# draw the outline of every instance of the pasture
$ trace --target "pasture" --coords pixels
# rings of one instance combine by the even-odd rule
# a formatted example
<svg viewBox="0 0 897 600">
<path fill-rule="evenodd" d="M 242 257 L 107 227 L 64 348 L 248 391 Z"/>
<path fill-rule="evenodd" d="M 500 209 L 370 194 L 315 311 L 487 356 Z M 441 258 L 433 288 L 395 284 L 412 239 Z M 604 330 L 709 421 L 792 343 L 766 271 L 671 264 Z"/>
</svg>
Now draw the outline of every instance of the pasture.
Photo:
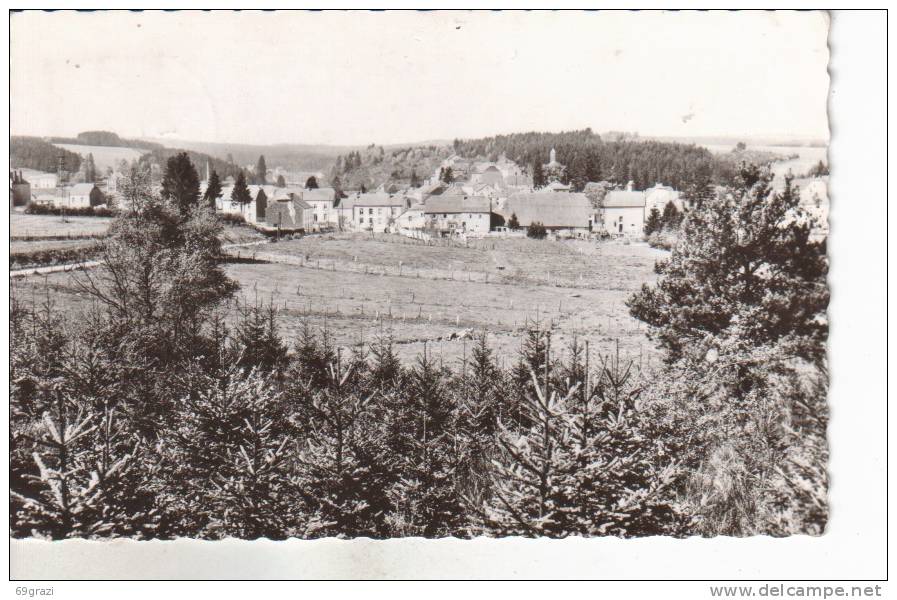
<svg viewBox="0 0 897 600">
<path fill-rule="evenodd" d="M 100 146 L 73 144 L 57 143 L 53 145 L 69 151 L 74 152 L 86 158 L 88 154 L 92 154 L 94 158 L 94 162 L 98 170 L 102 173 L 109 167 L 115 168 L 118 163 L 123 160 L 130 162 L 137 159 L 147 151 L 128 147 Z"/>
<path fill-rule="evenodd" d="M 10 234 L 12 238 L 23 237 L 72 237 L 100 235 L 106 232 L 113 219 L 105 217 L 89 217 L 67 216 L 63 219 L 60 215 L 31 215 L 13 211 L 10 215 Z"/>
<path fill-rule="evenodd" d="M 378 336 L 392 336 L 398 354 L 407 362 L 426 351 L 446 364 L 459 364 L 472 351 L 473 335 L 484 329 L 500 363 L 510 365 L 515 361 L 528 323 L 553 327 L 555 348 L 562 351 L 574 338 L 589 342 L 594 353 L 610 353 L 619 345 L 620 352 L 647 366 L 659 360 L 652 343 L 645 337 L 645 328 L 629 316 L 624 301 L 645 282 L 654 279 L 653 264 L 666 254 L 642 244 L 600 243 L 519 239 L 480 240 L 467 246 L 426 246 L 401 237 L 343 234 L 330 236 L 316 236 L 230 251 L 242 258 L 263 258 L 272 262 L 239 262 L 225 265 L 226 272 L 241 284 L 240 301 L 277 306 L 282 334 L 289 342 L 296 339 L 305 323 L 330 332 L 336 344 L 346 348 L 369 343 Z M 88 306 L 90 301 L 73 287 L 70 272 L 28 278 L 15 282 L 14 294 L 23 298 L 41 298 L 46 291 L 67 310 Z"/>
</svg>

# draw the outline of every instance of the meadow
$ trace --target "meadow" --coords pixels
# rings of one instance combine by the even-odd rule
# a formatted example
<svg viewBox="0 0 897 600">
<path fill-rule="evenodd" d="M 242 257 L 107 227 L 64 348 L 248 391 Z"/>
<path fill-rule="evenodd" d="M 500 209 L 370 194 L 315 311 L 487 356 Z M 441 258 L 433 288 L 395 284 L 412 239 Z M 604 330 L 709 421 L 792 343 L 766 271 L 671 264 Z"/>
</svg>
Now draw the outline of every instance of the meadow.
<svg viewBox="0 0 897 600">
<path fill-rule="evenodd" d="M 528 323 L 550 324 L 555 332 L 556 347 L 563 348 L 576 336 L 580 341 L 588 341 L 595 352 L 607 353 L 618 350 L 647 366 L 658 362 L 657 353 L 639 322 L 629 316 L 625 300 L 645 282 L 654 280 L 653 263 L 667 254 L 642 244 L 516 239 L 480 240 L 469 245 L 428 246 L 397 236 L 341 235 L 315 236 L 229 250 L 236 260 L 224 266 L 229 276 L 241 283 L 240 302 L 272 304 L 278 308 L 280 329 L 287 340 L 295 340 L 306 323 L 317 329 L 326 329 L 341 347 L 356 347 L 380 336 L 392 336 L 399 356 L 409 362 L 425 351 L 449 364 L 458 365 L 469 355 L 473 336 L 483 330 L 489 331 L 489 342 L 505 367 L 514 363 Z M 56 273 L 17 280 L 13 292 L 38 303 L 46 292 L 68 311 L 89 306 L 90 299 L 77 291 L 72 280 L 79 273 Z"/>
<path fill-rule="evenodd" d="M 79 237 L 101 235 L 105 233 L 111 223 L 112 219 L 107 217 L 86 217 L 68 216 L 63 220 L 62 216 L 52 215 L 32 215 L 19 212 L 10 212 L 10 235 L 13 239 L 23 237 L 68 237 L 75 238 Z"/>
<path fill-rule="evenodd" d="M 74 152 L 86 158 L 88 154 L 93 154 L 95 165 L 100 172 L 104 172 L 109 167 L 115 168 L 122 159 L 130 162 L 137 159 L 147 151 L 126 147 L 85 145 L 77 144 L 56 143 L 54 145 L 69 151 Z"/>
</svg>

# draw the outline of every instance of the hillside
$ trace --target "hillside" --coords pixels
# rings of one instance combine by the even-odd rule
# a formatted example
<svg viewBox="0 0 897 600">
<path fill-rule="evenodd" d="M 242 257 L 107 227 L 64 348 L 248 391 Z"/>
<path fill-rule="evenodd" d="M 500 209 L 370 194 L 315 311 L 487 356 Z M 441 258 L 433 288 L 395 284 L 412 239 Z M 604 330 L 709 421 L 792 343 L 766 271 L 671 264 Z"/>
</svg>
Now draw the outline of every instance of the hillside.
<svg viewBox="0 0 897 600">
<path fill-rule="evenodd" d="M 92 155 L 97 169 L 100 174 L 104 174 L 108 168 L 116 169 L 120 162 L 124 160 L 129 163 L 140 158 L 147 151 L 139 148 L 120 146 L 90 145 L 61 143 L 53 142 L 54 146 L 80 155 L 83 160 L 89 155 Z"/>
<path fill-rule="evenodd" d="M 234 143 L 223 143 L 192 141 L 151 139 L 155 142 L 161 142 L 167 147 L 174 146 L 193 152 L 205 154 L 227 162 L 232 160 L 236 165 L 255 165 L 260 155 L 264 155 L 269 168 L 280 167 L 290 170 L 303 171 L 328 171 L 338 155 L 346 153 L 357 148 L 350 146 L 339 146 L 288 144 L 258 145 Z"/>
<path fill-rule="evenodd" d="M 454 140 L 454 151 L 465 157 L 495 160 L 502 154 L 534 173 L 534 180 L 538 181 L 537 169 L 547 162 L 552 147 L 556 150 L 557 161 L 566 167 L 565 177 L 576 190 L 581 190 L 586 182 L 604 180 L 619 184 L 633 181 L 636 189 L 645 189 L 659 182 L 682 190 L 691 182 L 708 178 L 717 183 L 730 183 L 734 176 L 735 166 L 729 161 L 721 160 L 707 149 L 690 144 L 653 141 L 619 135 L 615 141 L 608 141 L 588 129 L 555 133 L 529 132 L 466 140 Z"/>
<path fill-rule="evenodd" d="M 53 144 L 70 144 L 92 146 L 115 147 L 124 147 L 138 149 L 146 151 L 163 148 L 163 144 L 158 144 L 138 139 L 128 139 L 122 138 L 114 132 L 101 130 L 93 131 L 79 132 L 75 138 L 55 137 L 48 138 Z"/>
<path fill-rule="evenodd" d="M 363 186 L 368 189 L 373 189 L 382 184 L 395 183 L 401 185 L 418 183 L 428 178 L 440 165 L 443 160 L 452 154 L 451 147 L 434 145 L 418 147 L 412 146 L 390 150 L 372 144 L 364 149 L 339 156 L 328 170 L 328 181 L 332 186 L 339 178 L 339 187 L 344 190 L 357 190 Z"/>
<path fill-rule="evenodd" d="M 77 172 L 81 164 L 81 156 L 77 153 L 68 151 L 57 147 L 41 138 L 26 136 L 10 136 L 10 168 L 16 169 L 23 168 L 28 168 L 46 172 L 56 172 L 58 168 L 58 160 L 61 154 L 64 158 L 64 168 L 70 172 Z"/>
</svg>

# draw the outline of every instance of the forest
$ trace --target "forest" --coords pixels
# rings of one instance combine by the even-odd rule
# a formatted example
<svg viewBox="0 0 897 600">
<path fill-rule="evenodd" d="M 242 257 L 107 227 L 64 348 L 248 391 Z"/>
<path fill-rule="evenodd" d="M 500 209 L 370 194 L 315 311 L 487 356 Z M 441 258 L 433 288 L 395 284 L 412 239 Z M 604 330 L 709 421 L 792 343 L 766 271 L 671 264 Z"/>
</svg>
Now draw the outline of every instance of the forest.
<svg viewBox="0 0 897 600">
<path fill-rule="evenodd" d="M 555 133 L 530 132 L 467 140 L 456 139 L 453 143 L 454 151 L 465 157 L 482 157 L 493 161 L 502 155 L 530 171 L 537 186 L 542 164 L 548 163 L 549 151 L 555 148 L 558 162 L 566 166 L 565 181 L 570 183 L 576 191 L 581 191 L 586 183 L 605 181 L 621 185 L 633 180 L 635 189 L 644 190 L 659 182 L 682 190 L 697 182 L 708 181 L 724 185 L 734 184 L 738 165 L 715 156 L 707 149 L 694 145 L 625 138 L 606 141 L 588 129 Z"/>
<path fill-rule="evenodd" d="M 665 355 L 664 366 L 648 373 L 618 351 L 604 356 L 575 341 L 562 347 L 552 344 L 552 331 L 534 322 L 525 336 L 515 365 L 501 369 L 483 331 L 461 365 L 443 365 L 426 351 L 410 364 L 399 361 L 388 337 L 352 347 L 336 347 L 327 331 L 305 327 L 294 340 L 282 338 L 275 308 L 263 299 L 246 300 L 222 268 L 220 221 L 200 198 L 196 173 L 167 172 L 167 180 L 183 176 L 185 185 L 170 185 L 156 196 L 146 169 L 133 165 L 121 188 L 132 209 L 118 216 L 100 247 L 100 267 L 77 274 L 80 290 L 94 300 L 89 312 L 71 316 L 54 308 L 52 291 L 30 298 L 12 294 L 10 313 L 10 444 L 11 532 L 14 537 L 174 539 L 367 537 L 586 536 L 822 534 L 827 520 L 826 244 L 810 240 L 808 224 L 792 218 L 800 200 L 792 188 L 773 194 L 768 172 L 745 167 L 728 193 L 699 198 L 681 224 L 680 240 L 669 258 L 657 263 L 658 281 L 633 294 L 627 305 Z"/>
<path fill-rule="evenodd" d="M 72 174 L 80 169 L 82 159 L 80 155 L 57 147 L 41 138 L 25 136 L 10 136 L 10 169 L 28 168 L 51 173 L 56 173 L 59 166 L 59 156 L 63 157 L 65 170 Z"/>
</svg>

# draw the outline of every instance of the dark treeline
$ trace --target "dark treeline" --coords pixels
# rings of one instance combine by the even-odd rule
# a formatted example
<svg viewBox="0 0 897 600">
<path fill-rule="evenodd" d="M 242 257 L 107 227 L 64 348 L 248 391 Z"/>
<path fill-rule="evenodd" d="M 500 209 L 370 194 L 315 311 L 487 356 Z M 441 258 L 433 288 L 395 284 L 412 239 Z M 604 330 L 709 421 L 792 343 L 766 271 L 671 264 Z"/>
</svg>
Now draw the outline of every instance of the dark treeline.
<svg viewBox="0 0 897 600">
<path fill-rule="evenodd" d="M 28 168 L 51 173 L 57 173 L 59 166 L 59 156 L 63 157 L 64 168 L 68 173 L 76 173 L 80 168 L 82 160 L 80 155 L 57 147 L 41 138 L 25 136 L 10 136 L 10 165 L 11 169 Z"/>
<path fill-rule="evenodd" d="M 134 148 L 138 149 L 151 150 L 163 149 L 164 145 L 143 140 L 122 138 L 116 133 L 109 131 L 98 130 L 94 131 L 79 132 L 75 138 L 53 137 L 49 139 L 55 143 L 76 144 L 85 145 Z"/>
<path fill-rule="evenodd" d="M 734 183 L 737 166 L 730 161 L 717 159 L 709 150 L 690 144 L 625 139 L 617 141 L 606 141 L 589 129 L 554 133 L 533 132 L 496 136 L 471 140 L 454 140 L 454 149 L 458 154 L 468 157 L 483 157 L 495 161 L 502 155 L 533 172 L 539 170 L 535 165 L 547 164 L 550 150 L 555 148 L 558 162 L 566 166 L 565 180 L 573 185 L 575 190 L 581 191 L 587 182 L 607 181 L 623 185 L 632 180 L 636 189 L 643 190 L 659 182 L 682 190 L 695 182 L 706 181 L 728 185 Z"/>
<path fill-rule="evenodd" d="M 826 521 L 826 503 L 825 246 L 809 241 L 807 224 L 786 219 L 798 205 L 795 194 L 771 195 L 768 176 L 746 170 L 732 193 L 699 201 L 682 223 L 681 241 L 669 260 L 658 264 L 659 281 L 629 299 L 631 313 L 648 324 L 667 361 L 657 373 L 641 373 L 627 357 L 597 352 L 576 341 L 560 349 L 551 343 L 551 332 L 532 327 L 512 368 L 500 369 L 485 334 L 472 344 L 462 364 L 442 365 L 426 352 L 410 364 L 400 362 L 388 337 L 366 346 L 337 347 L 328 331 L 304 327 L 295 340 L 282 338 L 273 306 L 235 302 L 238 286 L 227 277 L 220 263 L 219 221 L 193 190 L 195 175 L 172 165 L 164 198 L 152 195 L 149 175 L 135 166 L 121 188 L 133 209 L 118 216 L 100 249 L 101 268 L 77 274 L 76 286 L 94 300 L 91 310 L 67 321 L 50 297 L 12 298 L 10 380 L 11 528 L 15 537 L 255 538 L 522 535 L 680 535 L 821 533 Z"/>
<path fill-rule="evenodd" d="M 230 176 L 236 179 L 241 172 L 247 175 L 246 171 L 232 160 L 223 160 L 203 153 L 173 148 L 156 148 L 140 157 L 139 162 L 143 165 L 166 165 L 169 159 L 180 154 L 186 153 L 192 163 L 196 166 L 201 178 L 205 177 L 206 164 L 210 165 L 212 170 L 216 172 L 222 180 Z"/>
</svg>

